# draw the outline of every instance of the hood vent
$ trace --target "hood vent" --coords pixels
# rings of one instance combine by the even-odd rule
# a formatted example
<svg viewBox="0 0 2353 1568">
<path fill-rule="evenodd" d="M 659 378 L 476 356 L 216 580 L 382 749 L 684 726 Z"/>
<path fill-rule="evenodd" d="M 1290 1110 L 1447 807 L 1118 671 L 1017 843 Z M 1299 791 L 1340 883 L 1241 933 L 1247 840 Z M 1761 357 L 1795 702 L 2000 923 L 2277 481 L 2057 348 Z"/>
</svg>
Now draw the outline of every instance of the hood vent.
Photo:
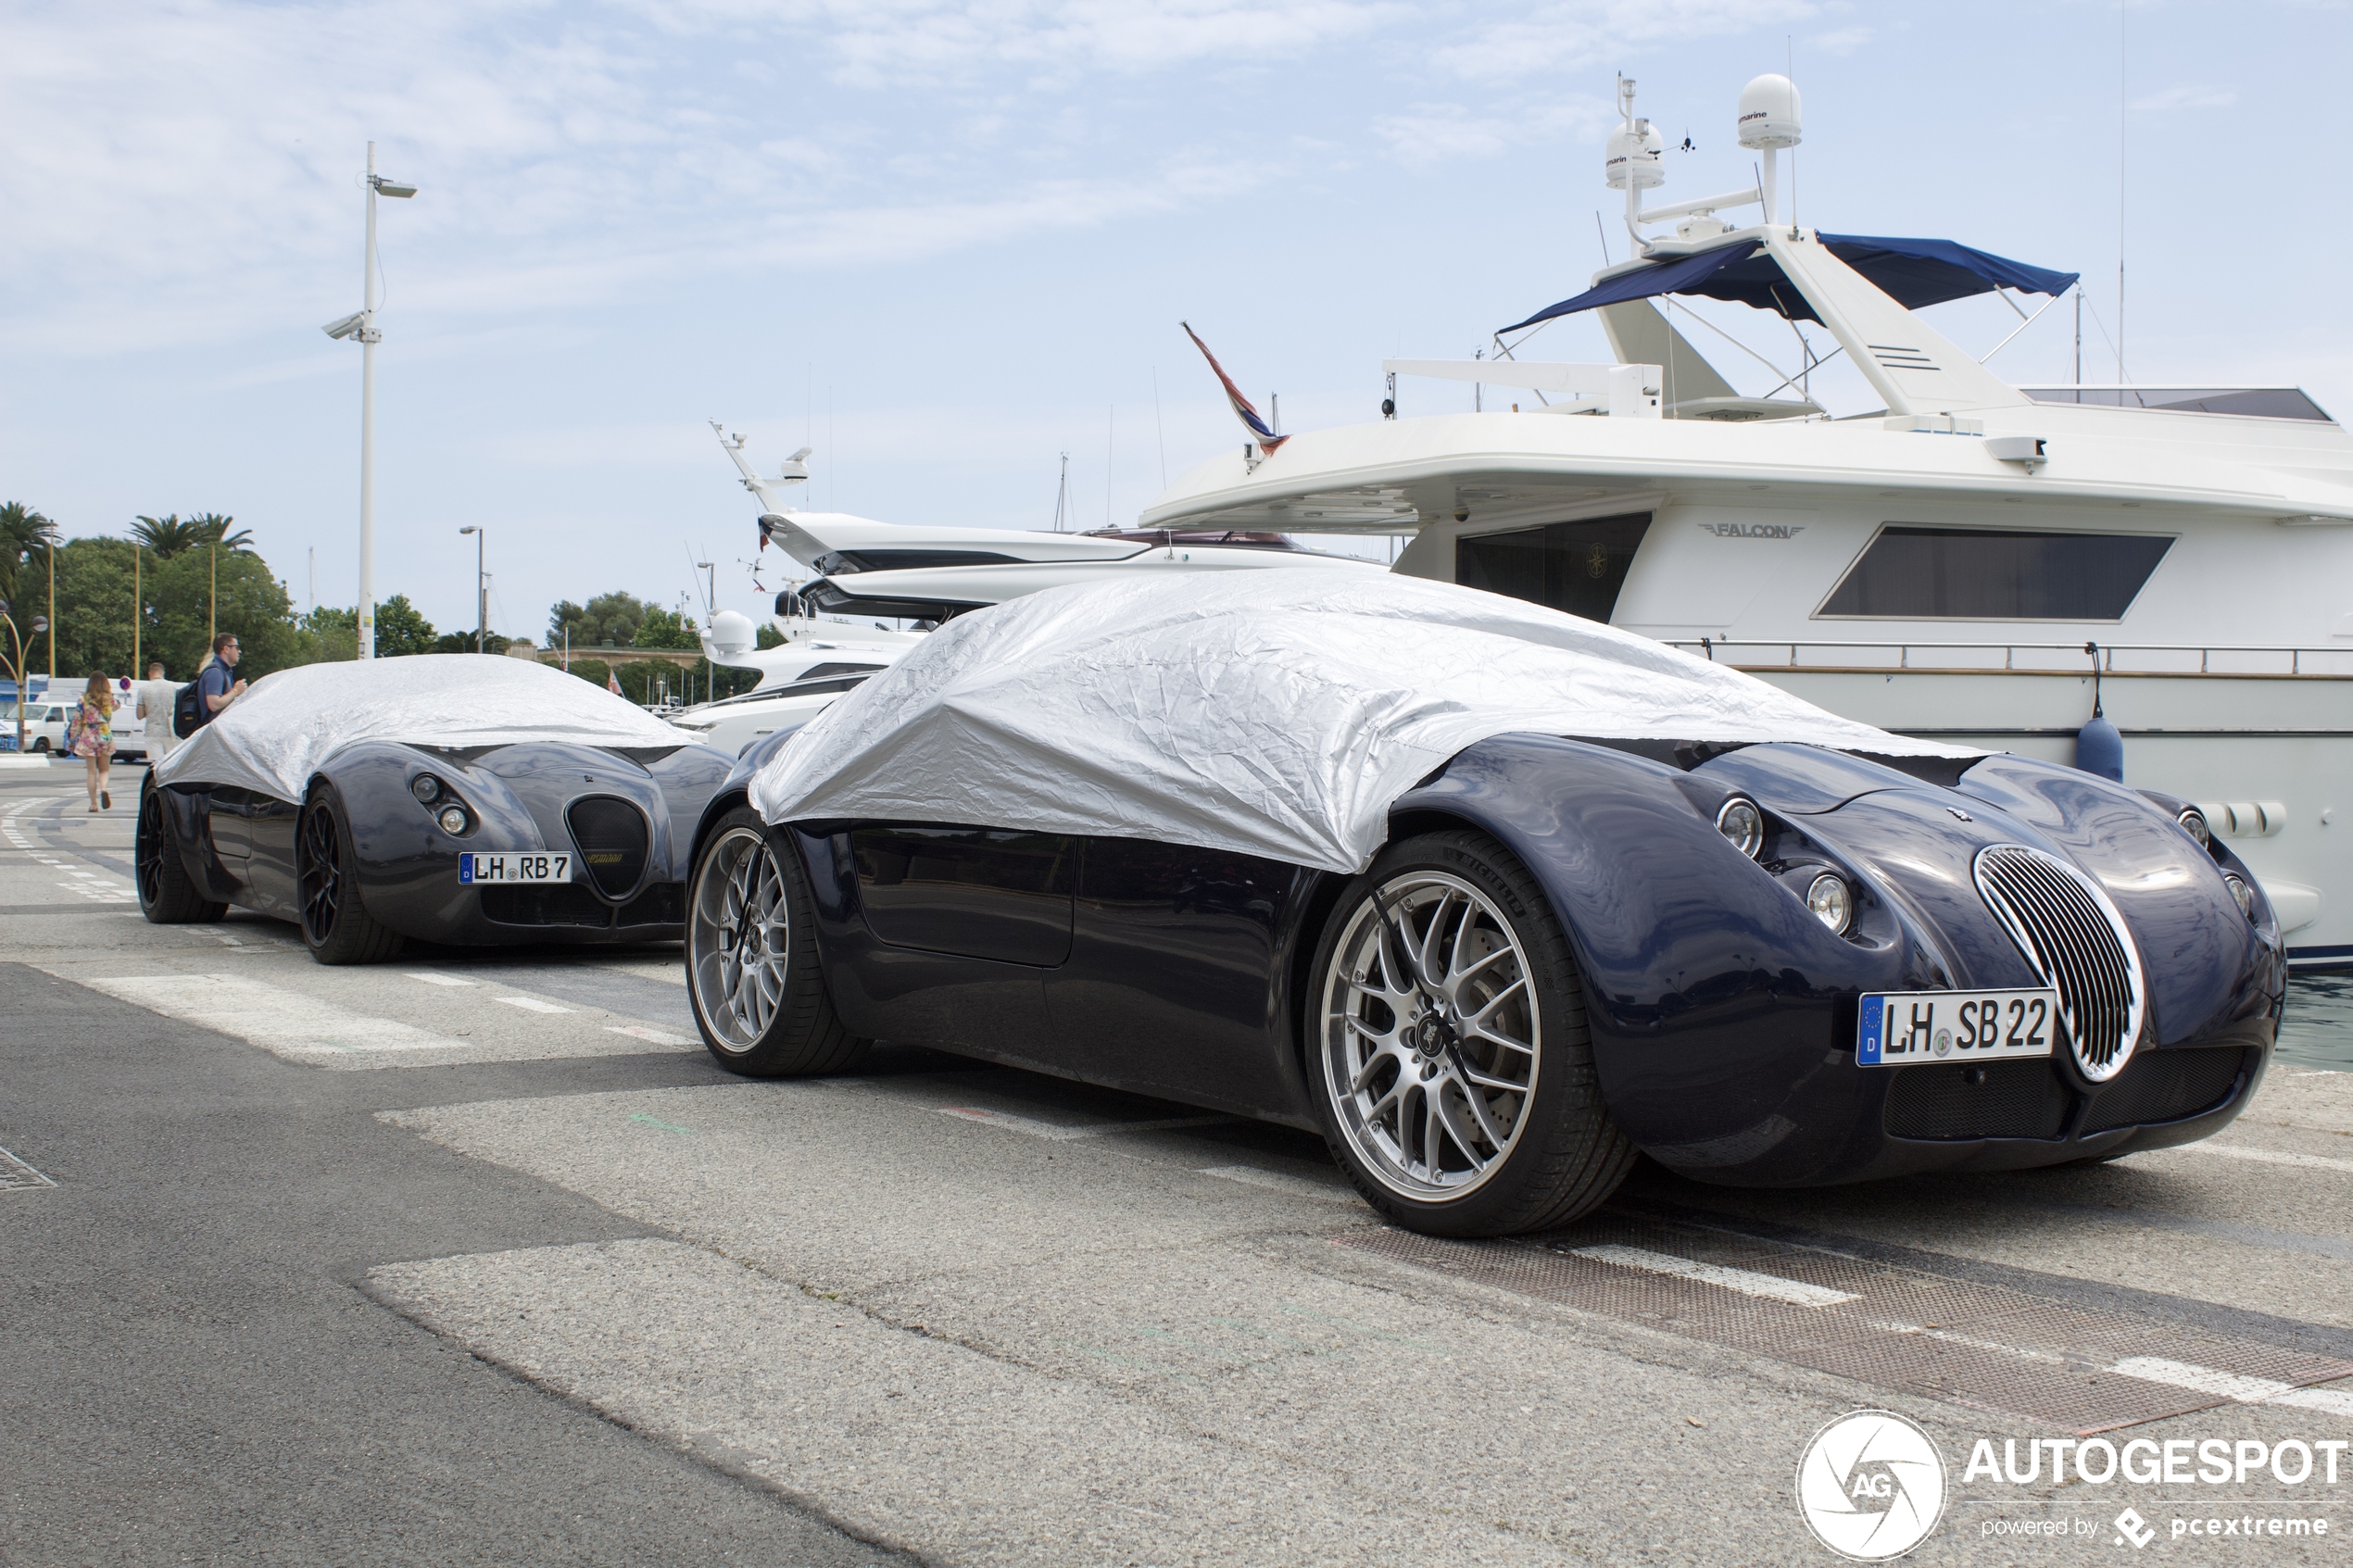
<svg viewBox="0 0 2353 1568">
<path fill-rule="evenodd" d="M 2141 1030 L 2145 1008 L 2144 974 L 2129 930 L 2103 888 L 2078 869 L 2045 852 L 2020 845 L 1994 845 L 1978 852 L 1972 872 L 1980 893 L 2045 983 L 2056 989 L 2068 1046 L 2084 1079 L 2095 1085 L 2112 1079 L 2131 1059 Z"/>
<path fill-rule="evenodd" d="M 641 882 L 648 857 L 649 831 L 645 814 L 628 801 L 610 797 L 589 797 L 573 802 L 564 816 L 583 861 L 598 889 L 607 899 L 619 900 L 628 896 Z"/>
</svg>

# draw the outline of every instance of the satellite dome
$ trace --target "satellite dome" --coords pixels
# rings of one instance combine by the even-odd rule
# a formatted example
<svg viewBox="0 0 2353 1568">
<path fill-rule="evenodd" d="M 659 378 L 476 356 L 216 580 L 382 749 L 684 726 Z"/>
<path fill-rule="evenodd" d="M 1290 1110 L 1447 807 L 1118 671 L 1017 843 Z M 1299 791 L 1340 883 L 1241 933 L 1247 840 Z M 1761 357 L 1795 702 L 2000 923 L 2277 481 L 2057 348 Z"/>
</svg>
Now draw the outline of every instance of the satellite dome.
<svg viewBox="0 0 2353 1568">
<path fill-rule="evenodd" d="M 722 652 L 736 653 L 750 649 L 756 642 L 756 624 L 748 617 L 734 610 L 721 610 L 712 617 L 711 629 L 713 643 Z"/>
<path fill-rule="evenodd" d="M 1785 76 L 1768 72 L 1751 81 L 1739 95 L 1736 132 L 1740 144 L 1750 149 L 1768 150 L 1796 146 L 1802 140 L 1802 106 L 1797 87 Z"/>
<path fill-rule="evenodd" d="M 1629 173 L 1635 189 L 1654 188 L 1665 182 L 1660 162 L 1662 141 L 1647 119 L 1636 119 L 1630 129 L 1622 125 L 1608 137 L 1605 157 L 1605 182 L 1609 190 L 1627 190 Z"/>
</svg>

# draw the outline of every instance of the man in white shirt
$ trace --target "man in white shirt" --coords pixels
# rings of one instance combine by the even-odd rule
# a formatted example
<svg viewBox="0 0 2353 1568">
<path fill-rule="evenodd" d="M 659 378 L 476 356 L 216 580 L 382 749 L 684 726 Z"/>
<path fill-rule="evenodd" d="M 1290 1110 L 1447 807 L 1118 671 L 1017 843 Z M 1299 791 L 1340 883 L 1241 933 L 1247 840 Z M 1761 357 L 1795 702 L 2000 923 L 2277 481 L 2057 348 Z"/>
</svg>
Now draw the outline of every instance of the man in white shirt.
<svg viewBox="0 0 2353 1568">
<path fill-rule="evenodd" d="M 149 662 L 145 680 L 137 684 L 135 713 L 145 724 L 145 755 L 150 768 L 163 760 L 179 742 L 173 729 L 173 708 L 178 686 L 165 678 L 165 666 L 158 660 Z"/>
</svg>

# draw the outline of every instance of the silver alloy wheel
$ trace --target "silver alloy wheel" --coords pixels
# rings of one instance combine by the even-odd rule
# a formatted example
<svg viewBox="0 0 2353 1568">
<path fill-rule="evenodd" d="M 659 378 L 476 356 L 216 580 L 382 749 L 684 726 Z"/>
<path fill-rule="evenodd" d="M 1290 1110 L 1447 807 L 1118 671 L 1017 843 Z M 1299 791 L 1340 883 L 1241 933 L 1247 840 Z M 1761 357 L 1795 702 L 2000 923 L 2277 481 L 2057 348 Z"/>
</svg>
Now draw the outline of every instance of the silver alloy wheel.
<svg viewBox="0 0 2353 1568">
<path fill-rule="evenodd" d="M 692 892 L 687 937 L 689 980 L 698 1013 L 724 1048 L 740 1051 L 756 1047 L 773 1023 L 786 987 L 789 938 L 786 889 L 774 850 L 763 834 L 738 826 L 724 833 L 704 857 Z"/>
<path fill-rule="evenodd" d="M 1540 1022 L 1526 954 L 1503 914 L 1482 892 L 1459 878 L 1437 871 L 1413 871 L 1390 878 L 1357 907 L 1336 945 L 1321 988 L 1321 1046 L 1325 1086 L 1343 1134 L 1374 1177 L 1402 1196 L 1428 1202 L 1458 1198 L 1479 1186 L 1500 1169 L 1527 1123 L 1540 1064 Z"/>
</svg>

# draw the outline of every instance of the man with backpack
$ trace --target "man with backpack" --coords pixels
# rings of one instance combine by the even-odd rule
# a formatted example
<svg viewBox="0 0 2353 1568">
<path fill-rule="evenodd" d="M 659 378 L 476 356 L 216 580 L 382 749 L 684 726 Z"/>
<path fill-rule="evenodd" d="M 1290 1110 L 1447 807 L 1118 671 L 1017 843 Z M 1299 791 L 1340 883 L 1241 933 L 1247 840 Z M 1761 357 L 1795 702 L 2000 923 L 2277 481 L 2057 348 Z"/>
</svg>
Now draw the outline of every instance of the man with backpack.
<svg viewBox="0 0 2353 1568">
<path fill-rule="evenodd" d="M 179 691 L 174 703 L 173 733 L 180 738 L 187 738 L 245 692 L 248 683 L 233 677 L 233 670 L 242 653 L 235 634 L 224 633 L 214 637 L 211 659 L 201 670 L 195 682 Z"/>
</svg>

